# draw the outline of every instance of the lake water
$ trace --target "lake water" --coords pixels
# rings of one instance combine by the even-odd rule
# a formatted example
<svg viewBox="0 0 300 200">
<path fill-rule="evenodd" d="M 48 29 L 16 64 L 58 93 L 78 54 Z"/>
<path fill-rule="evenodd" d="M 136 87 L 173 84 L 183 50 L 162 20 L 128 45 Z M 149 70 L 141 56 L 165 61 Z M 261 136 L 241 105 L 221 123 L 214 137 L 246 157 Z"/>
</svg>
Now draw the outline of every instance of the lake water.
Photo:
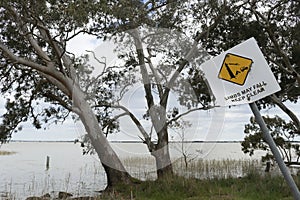
<svg viewBox="0 0 300 200">
<path fill-rule="evenodd" d="M 28 196 L 44 194 L 50 192 L 67 191 L 77 195 L 93 195 L 95 191 L 103 190 L 106 185 L 106 176 L 96 155 L 82 155 L 82 149 L 79 144 L 75 144 L 70 142 L 10 142 L 12 143 L 2 145 L 0 151 L 8 151 L 15 152 L 15 154 L 0 156 L 0 199 L 12 194 L 16 199 L 23 199 Z M 263 152 L 257 153 L 254 157 L 250 157 L 242 153 L 240 143 L 186 143 L 183 147 L 178 143 L 172 143 L 169 147 L 172 159 L 175 160 L 182 156 L 182 150 L 190 156 L 199 159 L 210 160 L 214 159 L 218 160 L 229 159 L 259 159 Z M 113 147 L 119 156 L 124 162 L 128 171 L 132 174 L 139 174 L 138 178 L 143 178 L 143 174 L 150 171 L 155 172 L 154 160 L 149 154 L 145 145 L 141 143 L 112 143 Z M 143 158 L 144 162 L 140 163 L 140 168 L 130 166 L 137 159 L 134 158 Z M 46 157 L 50 156 L 50 167 L 46 171 Z M 149 164 L 144 161 L 149 159 Z"/>
</svg>

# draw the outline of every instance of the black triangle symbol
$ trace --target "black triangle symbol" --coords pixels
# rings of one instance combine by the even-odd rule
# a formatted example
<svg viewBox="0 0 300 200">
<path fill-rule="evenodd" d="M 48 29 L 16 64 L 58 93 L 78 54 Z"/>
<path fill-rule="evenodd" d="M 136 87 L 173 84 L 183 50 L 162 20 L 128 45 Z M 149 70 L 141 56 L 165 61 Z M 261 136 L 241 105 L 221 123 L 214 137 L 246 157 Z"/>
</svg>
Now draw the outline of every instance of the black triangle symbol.
<svg viewBox="0 0 300 200">
<path fill-rule="evenodd" d="M 233 78 L 237 78 L 236 77 L 231 70 L 227 63 L 225 63 L 225 66 L 229 74 L 231 79 Z"/>
</svg>

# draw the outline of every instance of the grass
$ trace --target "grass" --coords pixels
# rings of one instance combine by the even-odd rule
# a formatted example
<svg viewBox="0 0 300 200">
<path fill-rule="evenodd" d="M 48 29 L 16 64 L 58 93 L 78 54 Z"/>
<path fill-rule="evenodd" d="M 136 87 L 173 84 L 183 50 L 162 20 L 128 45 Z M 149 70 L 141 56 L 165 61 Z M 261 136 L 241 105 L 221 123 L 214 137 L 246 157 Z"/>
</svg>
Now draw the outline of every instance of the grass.
<svg viewBox="0 0 300 200">
<path fill-rule="evenodd" d="M 208 200 L 218 199 L 223 200 L 225 199 L 248 200 L 256 199 L 254 200 L 280 199 L 287 200 L 292 198 L 290 191 L 283 178 L 278 175 L 272 176 L 264 176 L 257 173 L 253 173 L 241 178 L 226 178 L 216 179 L 218 178 L 202 180 L 191 178 L 187 178 L 180 176 L 167 177 L 163 180 L 153 181 L 147 181 L 134 185 L 123 185 L 119 186 L 112 192 L 104 194 L 98 199 L 125 199 L 148 200 L 184 200 L 182 199 L 193 200 L 199 199 Z"/>
<path fill-rule="evenodd" d="M 139 184 L 129 185 L 121 185 L 117 187 L 111 192 L 102 194 L 98 199 L 110 200 L 115 199 L 156 200 L 180 200 L 184 199 L 191 200 L 227 200 L 251 200 L 253 199 L 258 200 L 279 199 L 286 200 L 293 199 L 290 190 L 285 181 L 276 168 L 270 173 L 264 173 L 264 167 L 258 160 L 197 160 L 190 162 L 187 168 L 182 160 L 178 160 L 172 164 L 176 175 L 166 177 L 162 180 L 154 180 L 153 174 L 144 167 L 144 171 L 140 170 L 143 174 L 149 175 L 148 180 L 143 181 Z M 140 163 L 146 163 L 151 166 L 151 160 L 146 161 L 141 158 L 129 158 L 125 163 L 131 164 L 131 169 L 137 169 Z M 295 177 L 297 183 L 300 184 L 300 178 Z M 133 162 L 136 166 L 132 166 Z"/>
</svg>

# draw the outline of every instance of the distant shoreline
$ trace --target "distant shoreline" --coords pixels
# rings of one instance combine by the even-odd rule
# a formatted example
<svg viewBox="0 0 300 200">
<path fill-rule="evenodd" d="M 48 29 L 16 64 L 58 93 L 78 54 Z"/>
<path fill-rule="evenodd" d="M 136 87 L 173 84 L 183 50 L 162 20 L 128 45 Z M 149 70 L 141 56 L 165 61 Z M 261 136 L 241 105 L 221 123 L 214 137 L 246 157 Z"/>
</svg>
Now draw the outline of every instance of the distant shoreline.
<svg viewBox="0 0 300 200">
<path fill-rule="evenodd" d="M 75 143 L 75 140 L 71 141 L 72 140 L 61 141 L 57 141 L 49 140 L 51 141 L 33 140 L 12 140 L 8 142 L 11 143 L 9 142 L 16 143 L 51 143 Z M 199 140 L 195 141 L 171 141 L 168 143 L 240 143 L 244 141 L 229 141 L 225 140 L 221 141 L 206 141 Z M 138 143 L 142 144 L 144 142 L 140 141 L 128 141 L 124 140 L 126 141 L 110 141 L 110 143 Z M 300 141 L 294 141 L 291 143 L 300 143 Z M 78 140 L 77 143 L 79 143 Z"/>
<path fill-rule="evenodd" d="M 14 143 L 18 142 L 23 143 L 21 142 L 28 143 L 26 142 L 39 143 L 75 143 L 75 141 L 68 140 L 64 141 L 58 141 L 48 140 L 50 141 L 44 140 L 12 140 L 8 142 L 12 142 Z M 171 141 L 168 143 L 240 143 L 243 141 Z M 124 140 L 126 141 L 108 141 L 111 143 L 143 143 L 142 141 L 138 141 L 132 140 L 134 141 L 130 141 Z M 78 141 L 77 142 L 78 144 Z"/>
</svg>

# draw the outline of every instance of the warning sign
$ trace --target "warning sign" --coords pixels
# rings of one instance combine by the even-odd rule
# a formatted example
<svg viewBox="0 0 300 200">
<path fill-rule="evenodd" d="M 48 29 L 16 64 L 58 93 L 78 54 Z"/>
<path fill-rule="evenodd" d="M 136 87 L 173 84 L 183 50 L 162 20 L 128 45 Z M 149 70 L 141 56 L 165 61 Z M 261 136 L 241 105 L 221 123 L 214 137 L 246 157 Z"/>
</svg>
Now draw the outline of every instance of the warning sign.
<svg viewBox="0 0 300 200">
<path fill-rule="evenodd" d="M 280 87 L 276 80 L 255 39 L 251 38 L 244 42 L 211 59 L 200 66 L 208 82 L 210 89 L 213 93 L 216 105 L 221 106 L 236 105 L 250 103 L 254 102 L 280 90 Z"/>
<path fill-rule="evenodd" d="M 244 85 L 245 81 L 250 70 L 251 66 L 253 62 L 252 59 L 241 56 L 230 53 L 226 54 L 219 73 L 219 78 L 239 85 Z"/>
</svg>

